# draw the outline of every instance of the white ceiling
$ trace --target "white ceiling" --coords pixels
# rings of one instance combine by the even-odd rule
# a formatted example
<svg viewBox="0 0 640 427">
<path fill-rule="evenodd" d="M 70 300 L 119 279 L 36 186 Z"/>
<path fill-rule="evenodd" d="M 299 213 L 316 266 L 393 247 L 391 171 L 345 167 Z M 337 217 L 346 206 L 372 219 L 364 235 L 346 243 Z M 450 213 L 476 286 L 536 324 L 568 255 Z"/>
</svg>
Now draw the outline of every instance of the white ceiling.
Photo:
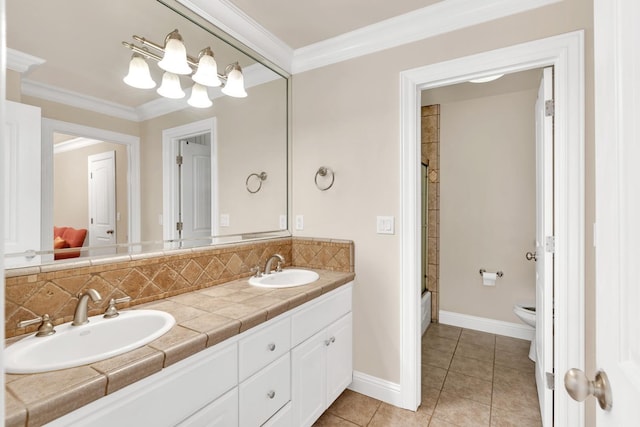
<svg viewBox="0 0 640 427">
<path fill-rule="evenodd" d="M 400 15 L 437 3 L 442 0 L 402 0 L 373 2 L 369 0 L 326 0 L 317 2 L 306 0 L 228 0 L 291 48 L 295 49 L 321 41 Z"/>
</svg>

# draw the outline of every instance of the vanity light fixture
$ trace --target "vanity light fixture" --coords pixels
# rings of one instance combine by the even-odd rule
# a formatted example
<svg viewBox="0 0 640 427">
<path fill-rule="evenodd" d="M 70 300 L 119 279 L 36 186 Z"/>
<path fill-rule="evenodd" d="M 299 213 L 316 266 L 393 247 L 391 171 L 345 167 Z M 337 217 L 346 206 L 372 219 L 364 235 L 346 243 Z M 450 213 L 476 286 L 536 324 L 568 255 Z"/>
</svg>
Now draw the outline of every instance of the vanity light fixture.
<svg viewBox="0 0 640 427">
<path fill-rule="evenodd" d="M 134 34 L 133 39 L 141 43 L 142 47 L 135 44 L 123 41 L 122 44 L 134 52 L 129 65 L 129 74 L 123 79 L 125 83 L 133 87 L 147 89 L 155 87 L 155 83 L 150 75 L 148 65 L 144 58 L 149 58 L 158 62 L 158 66 L 165 71 L 163 75 L 161 86 L 157 89 L 157 93 L 165 97 L 175 99 L 183 98 L 185 94 L 180 83 L 180 76 L 190 75 L 194 83 L 188 103 L 197 108 L 209 108 L 212 104 L 208 94 L 207 87 L 217 87 L 222 86 L 222 92 L 228 96 L 242 98 L 247 96 L 244 86 L 242 70 L 238 61 L 226 67 L 224 75 L 218 74 L 218 68 L 212 50 L 208 47 L 200 51 L 197 60 L 187 55 L 185 46 L 182 38 L 177 29 L 169 33 L 165 38 L 164 47 Z M 147 46 L 161 53 L 162 55 L 149 51 Z"/>
<path fill-rule="evenodd" d="M 129 73 L 124 77 L 123 81 L 130 86 L 142 89 L 149 89 L 154 87 L 157 85 L 150 75 L 149 67 L 143 56 L 137 53 L 133 53 L 132 57 L 129 64 Z"/>
</svg>

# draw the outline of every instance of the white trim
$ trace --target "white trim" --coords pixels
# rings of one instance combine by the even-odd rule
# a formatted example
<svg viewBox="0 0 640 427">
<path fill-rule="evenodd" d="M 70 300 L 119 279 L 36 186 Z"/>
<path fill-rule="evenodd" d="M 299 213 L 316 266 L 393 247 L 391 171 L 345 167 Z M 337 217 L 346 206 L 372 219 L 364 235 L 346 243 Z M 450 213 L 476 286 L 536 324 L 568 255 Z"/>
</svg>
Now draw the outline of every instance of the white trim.
<svg viewBox="0 0 640 427">
<path fill-rule="evenodd" d="M 45 63 L 46 60 L 11 48 L 7 48 L 7 68 L 11 70 L 19 73 L 25 75 L 30 72 L 32 67 L 36 67 Z"/>
<path fill-rule="evenodd" d="M 424 39 L 474 25 L 523 12 L 560 1 L 561 0 L 524 0 L 516 2 L 512 0 L 447 0 L 395 17 L 313 44 L 295 50 L 291 69 L 294 74 L 302 72 Z"/>
<path fill-rule="evenodd" d="M 76 92 L 41 83 L 28 79 L 23 79 L 21 85 L 22 94 L 47 100 L 54 102 L 119 118 L 132 121 L 138 121 L 138 114 L 134 108 L 111 102 Z"/>
<path fill-rule="evenodd" d="M 554 282 L 556 286 L 556 318 L 554 344 L 555 371 L 561 374 L 555 376 L 554 421 L 556 425 L 584 426 L 584 413 L 578 406 L 571 404 L 562 384 L 562 373 L 572 367 L 584 368 L 585 344 L 584 317 L 584 37 L 583 30 L 417 68 L 400 73 L 401 141 L 401 197 L 400 204 L 402 221 L 400 254 L 402 294 L 401 345 L 401 385 L 402 407 L 415 410 L 420 402 L 419 370 L 420 356 L 419 316 L 420 292 L 420 242 L 413 231 L 420 228 L 420 197 L 418 185 L 420 178 L 419 106 L 421 90 L 449 85 L 492 74 L 506 73 L 553 65 L 555 72 L 554 86 L 556 105 L 555 130 L 555 184 L 554 191 L 556 238 Z"/>
<path fill-rule="evenodd" d="M 439 322 L 443 324 L 500 335 L 532 341 L 535 336 L 535 329 L 525 324 L 521 324 L 474 316 L 458 313 L 440 310 L 439 313 Z"/>
<path fill-rule="evenodd" d="M 137 137 L 107 130 L 85 126 L 73 123 L 43 118 L 42 124 L 42 248 L 51 247 L 53 240 L 53 140 L 53 134 L 57 132 L 71 135 L 75 135 L 108 142 L 126 145 L 128 158 L 127 174 L 128 192 L 128 213 L 129 221 L 128 238 L 129 242 L 141 242 L 141 236 L 140 148 L 140 139 Z"/>
<path fill-rule="evenodd" d="M 177 1 L 260 54 L 286 71 L 290 72 L 293 53 L 293 49 L 287 45 L 257 22 L 243 12 L 230 1 L 226 0 L 177 0 Z"/>
<path fill-rule="evenodd" d="M 56 154 L 62 153 L 79 149 L 102 143 L 104 141 L 88 138 L 82 137 L 78 137 L 66 141 L 55 144 L 54 145 L 53 153 Z"/>
<path fill-rule="evenodd" d="M 357 371 L 353 371 L 353 381 L 348 387 L 348 389 L 382 401 L 394 406 L 400 406 L 400 386 L 399 384 L 388 381 Z"/>
<path fill-rule="evenodd" d="M 425 292 L 421 299 L 421 337 L 425 333 L 429 326 L 431 322 L 432 306 L 431 300 L 432 296 L 432 292 Z"/>
</svg>

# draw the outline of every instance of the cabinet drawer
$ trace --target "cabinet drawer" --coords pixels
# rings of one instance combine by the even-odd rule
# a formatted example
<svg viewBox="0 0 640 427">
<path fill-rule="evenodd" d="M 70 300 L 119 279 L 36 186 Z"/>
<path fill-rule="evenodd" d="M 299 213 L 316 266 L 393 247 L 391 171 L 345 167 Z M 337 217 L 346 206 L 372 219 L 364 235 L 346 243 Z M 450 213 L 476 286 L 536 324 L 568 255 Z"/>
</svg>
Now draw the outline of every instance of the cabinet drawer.
<svg viewBox="0 0 640 427">
<path fill-rule="evenodd" d="M 290 402 L 282 408 L 272 417 L 268 421 L 261 426 L 263 427 L 293 427 L 292 408 L 292 403 Z"/>
<path fill-rule="evenodd" d="M 352 310 L 352 290 L 349 285 L 335 293 L 328 294 L 326 299 L 315 303 L 293 315 L 291 320 L 292 324 L 292 328 L 291 341 L 292 347 L 297 345 Z"/>
<path fill-rule="evenodd" d="M 239 380 L 242 381 L 277 359 L 290 350 L 290 319 L 287 317 L 244 338 L 239 341 Z"/>
<path fill-rule="evenodd" d="M 229 427 L 238 425 L 238 389 L 236 387 L 182 422 L 177 425 L 177 427 Z"/>
<path fill-rule="evenodd" d="M 239 385 L 239 397 L 240 401 L 239 405 L 240 421 L 239 425 L 242 427 L 254 427 L 259 426 L 269 419 L 281 408 L 290 401 L 290 356 L 288 352 L 285 355 Z"/>
</svg>

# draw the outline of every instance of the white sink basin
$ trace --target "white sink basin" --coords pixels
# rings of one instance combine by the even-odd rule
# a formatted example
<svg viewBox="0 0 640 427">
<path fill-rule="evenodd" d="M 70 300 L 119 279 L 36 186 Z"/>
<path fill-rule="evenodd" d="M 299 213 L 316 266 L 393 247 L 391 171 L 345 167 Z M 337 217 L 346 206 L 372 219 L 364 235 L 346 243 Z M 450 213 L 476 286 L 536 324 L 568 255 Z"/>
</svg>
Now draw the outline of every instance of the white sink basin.
<svg viewBox="0 0 640 427">
<path fill-rule="evenodd" d="M 276 272 L 258 277 L 251 277 L 249 280 L 249 284 L 257 287 L 278 288 L 294 287 L 308 284 L 316 281 L 319 277 L 318 273 L 310 270 L 296 269 L 285 269 L 280 272 Z"/>
<path fill-rule="evenodd" d="M 73 326 L 69 323 L 56 326 L 56 334 L 45 337 L 36 337 L 35 334 L 21 340 L 6 348 L 4 354 L 5 372 L 21 374 L 43 372 L 68 368 L 92 363 L 112 357 L 140 347 L 163 335 L 173 327 L 175 320 L 171 314 L 155 310 L 129 310 L 120 312 L 118 317 L 106 319 L 99 315 L 88 318 L 90 323 L 79 326 Z"/>
</svg>

